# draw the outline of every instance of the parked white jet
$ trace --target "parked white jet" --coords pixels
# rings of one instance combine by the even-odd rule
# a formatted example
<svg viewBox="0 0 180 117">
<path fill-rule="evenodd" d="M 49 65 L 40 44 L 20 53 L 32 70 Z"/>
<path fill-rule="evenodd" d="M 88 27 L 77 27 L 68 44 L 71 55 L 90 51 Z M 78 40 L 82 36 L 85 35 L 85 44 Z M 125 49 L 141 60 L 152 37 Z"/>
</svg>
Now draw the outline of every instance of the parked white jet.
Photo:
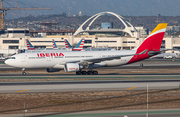
<svg viewBox="0 0 180 117">
<path fill-rule="evenodd" d="M 124 65 L 132 63 L 149 58 L 150 57 L 158 54 L 161 52 L 160 49 L 167 25 L 167 23 L 161 23 L 157 25 L 157 26 L 146 39 L 140 46 L 135 49 L 131 50 L 126 50 L 104 51 L 56 51 L 41 52 L 25 53 L 17 54 L 12 56 L 4 62 L 8 65 L 20 68 L 23 68 L 22 73 L 24 75 L 26 75 L 25 70 L 25 68 L 46 68 L 48 72 L 52 72 L 59 71 L 64 69 L 66 73 L 67 72 L 76 72 L 77 75 L 84 74 L 82 75 L 89 74 L 87 75 L 92 74 L 97 75 L 98 73 L 97 71 L 93 71 L 94 68 L 102 67 L 117 66 Z M 81 71 L 85 68 L 89 68 L 89 71 Z"/>
</svg>

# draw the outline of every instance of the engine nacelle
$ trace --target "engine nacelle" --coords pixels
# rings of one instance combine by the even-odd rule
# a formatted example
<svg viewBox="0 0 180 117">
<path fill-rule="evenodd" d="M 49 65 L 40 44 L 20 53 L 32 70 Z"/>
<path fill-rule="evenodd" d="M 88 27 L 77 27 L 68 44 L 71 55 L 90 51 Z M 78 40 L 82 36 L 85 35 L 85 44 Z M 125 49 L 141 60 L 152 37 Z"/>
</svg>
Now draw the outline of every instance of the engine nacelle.
<svg viewBox="0 0 180 117">
<path fill-rule="evenodd" d="M 61 69 L 51 68 L 47 68 L 46 71 L 49 72 L 59 72 L 60 70 Z"/>
<path fill-rule="evenodd" d="M 64 68 L 65 72 L 72 72 L 79 71 L 80 67 L 81 66 L 77 63 L 68 63 L 66 64 L 65 64 Z"/>
</svg>

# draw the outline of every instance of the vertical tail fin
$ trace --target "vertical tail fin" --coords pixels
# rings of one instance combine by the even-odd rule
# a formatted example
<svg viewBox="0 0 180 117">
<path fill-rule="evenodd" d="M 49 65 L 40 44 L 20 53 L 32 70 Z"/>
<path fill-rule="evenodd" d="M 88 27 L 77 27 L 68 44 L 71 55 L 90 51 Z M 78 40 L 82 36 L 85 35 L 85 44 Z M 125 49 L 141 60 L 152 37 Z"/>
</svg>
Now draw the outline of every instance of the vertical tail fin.
<svg viewBox="0 0 180 117">
<path fill-rule="evenodd" d="M 145 50 L 145 49 L 153 51 L 159 51 L 161 46 L 162 41 L 164 36 L 167 25 L 167 23 L 161 23 L 156 26 L 156 27 L 145 40 L 137 49 L 139 51 Z"/>
<path fill-rule="evenodd" d="M 26 39 L 26 43 L 28 50 L 35 50 L 35 49 L 29 41 L 30 40 Z"/>
<path fill-rule="evenodd" d="M 83 49 L 84 43 L 85 38 L 83 38 L 83 40 L 82 38 L 73 50 L 76 51 L 81 51 Z"/>
<path fill-rule="evenodd" d="M 66 40 L 68 39 L 64 39 L 66 49 L 67 48 L 72 48 L 72 47 L 68 41 Z"/>
<path fill-rule="evenodd" d="M 53 47 L 54 49 L 58 49 L 58 48 L 54 39 L 52 39 Z"/>
<path fill-rule="evenodd" d="M 127 64 L 142 60 L 150 57 L 151 56 L 158 54 L 158 53 L 160 50 L 161 45 L 165 32 L 167 25 L 167 23 L 161 23 L 156 26 L 156 27 L 144 41 L 137 49 L 136 52 L 137 55 L 135 55 L 129 60 Z M 146 53 L 140 54 L 140 53 L 144 51 Z M 155 54 L 150 54 L 150 53 L 154 53 Z M 139 54 L 141 55 L 138 55 Z"/>
</svg>

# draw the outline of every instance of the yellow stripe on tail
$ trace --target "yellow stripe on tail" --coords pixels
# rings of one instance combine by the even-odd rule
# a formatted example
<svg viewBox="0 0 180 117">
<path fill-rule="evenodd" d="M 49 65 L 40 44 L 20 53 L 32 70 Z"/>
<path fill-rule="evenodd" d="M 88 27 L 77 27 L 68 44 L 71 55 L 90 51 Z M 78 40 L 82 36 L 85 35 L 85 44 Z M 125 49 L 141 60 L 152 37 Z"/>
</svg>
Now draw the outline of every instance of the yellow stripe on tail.
<svg viewBox="0 0 180 117">
<path fill-rule="evenodd" d="M 159 23 L 156 27 L 150 34 L 150 35 L 155 32 L 159 30 L 163 29 L 167 27 L 168 23 Z"/>
</svg>

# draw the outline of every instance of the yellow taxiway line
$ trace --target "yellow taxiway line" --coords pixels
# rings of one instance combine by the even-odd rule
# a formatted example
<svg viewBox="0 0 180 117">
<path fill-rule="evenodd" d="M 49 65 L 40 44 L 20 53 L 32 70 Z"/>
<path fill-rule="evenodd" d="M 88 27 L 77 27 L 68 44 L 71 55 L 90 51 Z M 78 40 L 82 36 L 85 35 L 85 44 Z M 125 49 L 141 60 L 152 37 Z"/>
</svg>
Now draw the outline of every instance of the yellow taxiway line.
<svg viewBox="0 0 180 117">
<path fill-rule="evenodd" d="M 15 91 L 18 92 L 22 92 L 30 90 L 31 89 L 24 89 L 26 90 Z"/>
<path fill-rule="evenodd" d="M 126 90 L 130 90 L 138 87 L 129 87 L 131 88 L 126 88 Z"/>
</svg>

